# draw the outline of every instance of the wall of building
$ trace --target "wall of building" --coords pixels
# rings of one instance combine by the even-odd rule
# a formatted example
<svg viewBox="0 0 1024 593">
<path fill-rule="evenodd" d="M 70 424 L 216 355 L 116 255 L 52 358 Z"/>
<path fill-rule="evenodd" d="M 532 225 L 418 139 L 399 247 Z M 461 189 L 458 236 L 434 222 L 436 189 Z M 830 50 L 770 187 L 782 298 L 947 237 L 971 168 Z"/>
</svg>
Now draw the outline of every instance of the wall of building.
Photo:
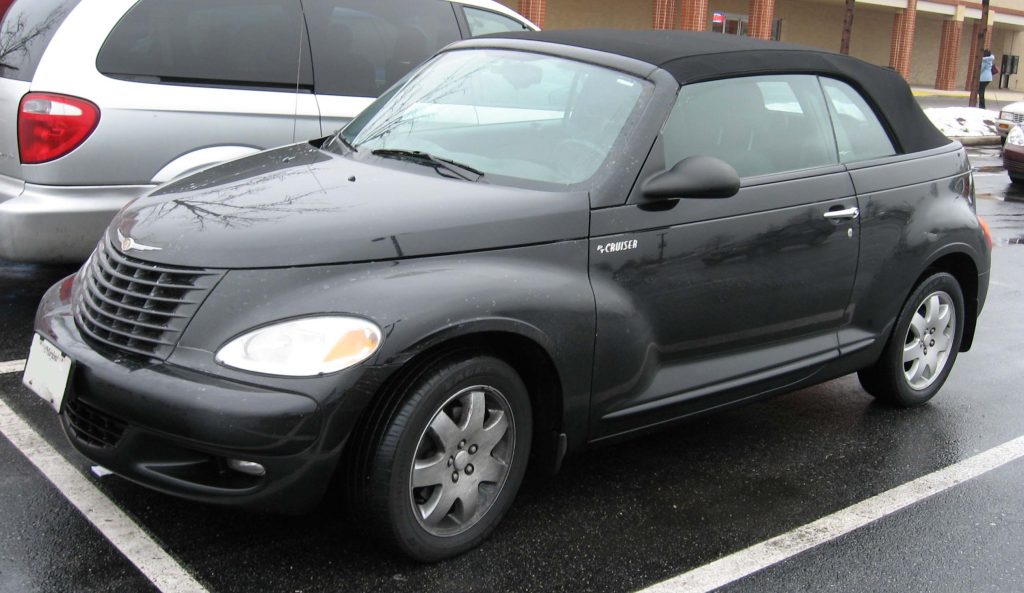
<svg viewBox="0 0 1024 593">
<path fill-rule="evenodd" d="M 857 5 L 851 37 L 850 51 L 851 55 L 877 65 L 888 66 L 889 60 L 891 37 L 895 11 L 889 9 L 861 6 Z"/>
<path fill-rule="evenodd" d="M 922 86 L 931 86 L 935 84 L 941 44 L 942 26 L 945 17 L 921 12 L 919 11 L 916 18 L 916 27 L 910 68 L 909 81 L 911 85 Z"/>
<path fill-rule="evenodd" d="M 652 26 L 652 0 L 548 0 L 545 29 L 575 28 L 606 28 L 647 29 Z M 824 2 L 810 0 L 776 0 L 776 17 L 782 21 L 782 41 L 807 45 L 838 52 L 844 14 L 843 4 L 835 0 Z M 851 40 L 851 55 L 881 66 L 888 66 L 892 31 L 895 8 L 857 3 Z M 910 74 L 910 84 L 928 87 L 935 85 L 943 21 L 950 17 L 918 11 Z M 994 31 L 991 50 L 997 55 L 997 65 L 1004 52 L 1024 56 L 1024 31 L 1000 23 Z M 958 63 L 957 88 L 961 88 L 967 77 L 973 20 L 967 19 L 963 27 Z M 709 19 L 711 13 L 748 14 L 750 0 L 709 0 Z M 992 0 L 992 6 L 1021 9 L 1022 0 Z M 1011 77 L 1010 89 L 1024 90 L 1024 64 L 1021 64 L 1021 75 Z M 518 0 L 498 0 L 513 9 L 518 8 Z"/>
</svg>

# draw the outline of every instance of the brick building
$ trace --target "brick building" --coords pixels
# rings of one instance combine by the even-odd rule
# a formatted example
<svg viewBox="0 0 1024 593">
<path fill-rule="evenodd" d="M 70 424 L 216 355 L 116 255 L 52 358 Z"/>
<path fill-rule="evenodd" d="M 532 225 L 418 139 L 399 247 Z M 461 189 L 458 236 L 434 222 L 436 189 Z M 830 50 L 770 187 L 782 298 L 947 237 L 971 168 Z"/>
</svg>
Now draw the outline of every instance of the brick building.
<svg viewBox="0 0 1024 593">
<path fill-rule="evenodd" d="M 592 27 L 633 28 L 676 28 L 688 30 L 711 30 L 725 34 L 744 34 L 764 38 L 771 38 L 838 51 L 845 11 L 843 0 L 499 0 L 548 29 Z M 857 0 L 850 47 L 850 54 L 867 61 L 896 68 L 911 84 L 946 89 L 966 88 L 969 59 L 973 52 L 981 16 L 981 4 L 973 0 Z M 988 46 L 997 57 L 996 64 L 1002 68 L 1002 56 L 1024 56 L 1024 0 L 991 0 Z M 1024 63 L 1020 63 L 1020 76 L 1006 71 L 993 85 L 1024 91 Z"/>
</svg>

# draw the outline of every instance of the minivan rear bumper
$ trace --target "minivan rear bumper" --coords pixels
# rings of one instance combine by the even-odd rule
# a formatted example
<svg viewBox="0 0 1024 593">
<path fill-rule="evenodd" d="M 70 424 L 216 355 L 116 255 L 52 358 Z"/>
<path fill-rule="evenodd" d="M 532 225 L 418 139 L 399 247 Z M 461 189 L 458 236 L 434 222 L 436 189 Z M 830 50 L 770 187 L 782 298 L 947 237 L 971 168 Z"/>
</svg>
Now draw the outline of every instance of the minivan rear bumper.
<svg viewBox="0 0 1024 593">
<path fill-rule="evenodd" d="M 30 184 L 0 174 L 0 259 L 26 262 L 79 263 L 87 258 L 116 212 L 128 202 L 150 191 L 154 186 L 53 186 Z"/>
</svg>

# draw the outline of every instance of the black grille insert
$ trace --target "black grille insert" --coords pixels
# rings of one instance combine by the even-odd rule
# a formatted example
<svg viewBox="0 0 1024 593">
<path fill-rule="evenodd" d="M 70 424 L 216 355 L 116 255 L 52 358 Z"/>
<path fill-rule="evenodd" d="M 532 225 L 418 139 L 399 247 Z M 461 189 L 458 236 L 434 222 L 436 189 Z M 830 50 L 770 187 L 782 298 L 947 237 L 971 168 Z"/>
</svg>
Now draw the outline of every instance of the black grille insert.
<svg viewBox="0 0 1024 593">
<path fill-rule="evenodd" d="M 75 437 L 79 440 L 91 446 L 103 448 L 111 448 L 116 446 L 123 435 L 126 427 L 125 423 L 77 399 L 73 399 L 64 406 L 67 419 Z"/>
<path fill-rule="evenodd" d="M 207 294 L 223 275 L 223 271 L 154 264 L 123 255 L 104 239 L 77 278 L 74 305 L 76 323 L 86 337 L 110 347 L 149 357 L 164 359 L 170 355 L 182 332 Z"/>
</svg>

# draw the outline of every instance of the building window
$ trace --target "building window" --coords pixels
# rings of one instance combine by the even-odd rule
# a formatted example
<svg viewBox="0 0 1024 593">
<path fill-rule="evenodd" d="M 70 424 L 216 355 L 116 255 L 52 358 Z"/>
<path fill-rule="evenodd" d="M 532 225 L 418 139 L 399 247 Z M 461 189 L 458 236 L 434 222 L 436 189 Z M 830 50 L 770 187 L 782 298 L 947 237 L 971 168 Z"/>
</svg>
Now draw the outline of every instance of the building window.
<svg viewBox="0 0 1024 593">
<path fill-rule="evenodd" d="M 749 15 L 732 13 L 714 12 L 711 18 L 710 31 L 718 33 L 737 35 L 748 35 Z M 772 40 L 781 40 L 781 19 L 774 19 L 772 30 Z"/>
</svg>

